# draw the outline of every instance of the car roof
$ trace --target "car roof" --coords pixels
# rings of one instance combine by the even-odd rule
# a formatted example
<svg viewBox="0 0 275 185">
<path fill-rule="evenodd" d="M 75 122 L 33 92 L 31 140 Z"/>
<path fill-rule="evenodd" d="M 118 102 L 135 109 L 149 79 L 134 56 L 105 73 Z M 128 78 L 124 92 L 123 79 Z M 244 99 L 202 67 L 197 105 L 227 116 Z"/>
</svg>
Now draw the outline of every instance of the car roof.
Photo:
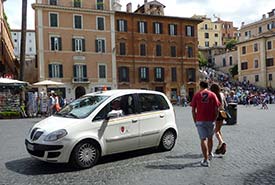
<svg viewBox="0 0 275 185">
<path fill-rule="evenodd" d="M 163 93 L 156 91 L 149 90 L 135 89 L 116 89 L 114 90 L 100 91 L 92 93 L 89 93 L 84 96 L 88 96 L 95 95 L 110 96 L 119 95 L 127 94 L 144 93 L 160 94 L 164 94 Z"/>
</svg>

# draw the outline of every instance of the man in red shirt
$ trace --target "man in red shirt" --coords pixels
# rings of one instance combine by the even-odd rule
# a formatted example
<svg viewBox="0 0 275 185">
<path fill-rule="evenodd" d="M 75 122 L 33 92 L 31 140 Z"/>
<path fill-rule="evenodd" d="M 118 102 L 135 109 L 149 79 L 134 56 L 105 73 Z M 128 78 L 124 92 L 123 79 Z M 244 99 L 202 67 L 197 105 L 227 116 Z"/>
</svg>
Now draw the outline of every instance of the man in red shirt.
<svg viewBox="0 0 275 185">
<path fill-rule="evenodd" d="M 200 89 L 194 96 L 191 103 L 192 109 L 192 113 L 193 119 L 196 125 L 200 139 L 201 139 L 201 148 L 204 158 L 201 162 L 201 165 L 204 166 L 208 167 L 210 164 L 209 157 L 212 157 L 213 138 L 214 130 L 214 123 L 217 117 L 218 113 L 218 108 L 220 105 L 220 103 L 218 99 L 214 93 L 207 89 L 208 87 L 208 82 L 204 81 L 200 81 Z"/>
</svg>

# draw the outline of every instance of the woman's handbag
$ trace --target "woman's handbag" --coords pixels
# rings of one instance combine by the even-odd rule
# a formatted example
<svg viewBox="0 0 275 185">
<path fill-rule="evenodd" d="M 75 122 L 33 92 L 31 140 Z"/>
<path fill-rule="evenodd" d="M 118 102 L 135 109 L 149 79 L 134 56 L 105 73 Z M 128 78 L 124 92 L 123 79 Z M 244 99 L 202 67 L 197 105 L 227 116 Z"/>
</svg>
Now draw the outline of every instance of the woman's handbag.
<svg viewBox="0 0 275 185">
<path fill-rule="evenodd" d="M 219 111 L 222 118 L 227 119 L 228 118 L 227 113 L 226 111 L 222 110 Z"/>
</svg>

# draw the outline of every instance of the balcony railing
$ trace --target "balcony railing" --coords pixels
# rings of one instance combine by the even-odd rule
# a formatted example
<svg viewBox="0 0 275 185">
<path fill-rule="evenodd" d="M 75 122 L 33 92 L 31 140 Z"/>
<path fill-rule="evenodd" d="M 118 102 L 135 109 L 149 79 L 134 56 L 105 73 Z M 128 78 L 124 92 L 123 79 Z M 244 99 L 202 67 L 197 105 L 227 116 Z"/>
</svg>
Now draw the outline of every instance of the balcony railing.
<svg viewBox="0 0 275 185">
<path fill-rule="evenodd" d="M 72 79 L 72 83 L 90 83 L 90 82 L 87 77 L 75 77 Z"/>
</svg>

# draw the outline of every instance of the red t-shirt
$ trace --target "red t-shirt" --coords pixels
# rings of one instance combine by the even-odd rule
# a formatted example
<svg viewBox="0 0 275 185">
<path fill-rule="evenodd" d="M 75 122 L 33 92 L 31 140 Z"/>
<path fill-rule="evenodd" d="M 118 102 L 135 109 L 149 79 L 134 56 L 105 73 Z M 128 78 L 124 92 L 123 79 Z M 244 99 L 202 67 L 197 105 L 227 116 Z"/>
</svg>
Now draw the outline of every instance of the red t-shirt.
<svg viewBox="0 0 275 185">
<path fill-rule="evenodd" d="M 216 112 L 218 108 L 220 105 L 220 103 L 216 95 L 212 92 L 206 89 L 202 90 L 201 90 L 195 94 L 192 100 L 191 105 L 192 107 L 196 109 L 196 121 L 215 121 L 217 114 L 216 116 Z"/>
</svg>

